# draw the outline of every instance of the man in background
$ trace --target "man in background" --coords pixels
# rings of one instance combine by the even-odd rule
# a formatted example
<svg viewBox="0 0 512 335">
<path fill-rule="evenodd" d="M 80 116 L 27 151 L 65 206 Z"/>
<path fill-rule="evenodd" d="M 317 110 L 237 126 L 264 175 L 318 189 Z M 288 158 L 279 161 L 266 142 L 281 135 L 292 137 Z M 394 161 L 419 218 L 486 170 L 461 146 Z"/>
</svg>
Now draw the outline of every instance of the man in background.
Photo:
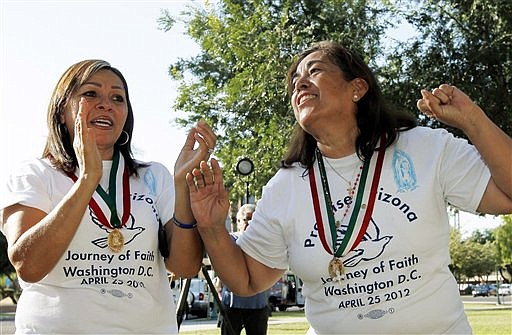
<svg viewBox="0 0 512 335">
<path fill-rule="evenodd" d="M 241 297 L 234 294 L 224 285 L 222 285 L 221 292 L 221 298 L 229 323 L 221 318 L 221 335 L 239 335 L 244 327 L 246 335 L 266 335 L 269 315 L 268 300 L 268 291 L 262 292 L 250 297 Z M 235 240 L 246 230 L 256 208 L 255 204 L 245 204 L 238 209 L 237 218 L 237 232 L 231 234 L 231 237 Z"/>
</svg>

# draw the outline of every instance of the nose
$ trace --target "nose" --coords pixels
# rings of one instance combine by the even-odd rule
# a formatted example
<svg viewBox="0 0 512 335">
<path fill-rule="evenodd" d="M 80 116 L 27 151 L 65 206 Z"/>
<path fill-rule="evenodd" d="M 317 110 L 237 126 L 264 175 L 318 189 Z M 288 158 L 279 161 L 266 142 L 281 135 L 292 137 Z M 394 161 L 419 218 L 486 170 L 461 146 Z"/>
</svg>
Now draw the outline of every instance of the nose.
<svg viewBox="0 0 512 335">
<path fill-rule="evenodd" d="M 297 92 L 308 88 L 310 84 L 309 81 L 308 77 L 303 75 L 297 75 L 294 85 L 294 90 Z"/>
<path fill-rule="evenodd" d="M 100 97 L 97 107 L 97 108 L 105 110 L 110 110 L 111 108 L 111 102 L 109 98 L 107 97 Z"/>
</svg>

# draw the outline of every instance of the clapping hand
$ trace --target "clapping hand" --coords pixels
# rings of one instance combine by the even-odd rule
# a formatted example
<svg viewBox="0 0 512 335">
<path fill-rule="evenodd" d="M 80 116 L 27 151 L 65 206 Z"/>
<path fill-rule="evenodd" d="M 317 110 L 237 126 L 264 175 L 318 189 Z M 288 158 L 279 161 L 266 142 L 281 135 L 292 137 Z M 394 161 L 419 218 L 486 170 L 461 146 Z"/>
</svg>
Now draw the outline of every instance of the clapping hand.
<svg viewBox="0 0 512 335">
<path fill-rule="evenodd" d="M 199 163 L 204 160 L 208 160 L 209 157 L 213 152 L 216 142 L 216 136 L 210 126 L 205 121 L 200 121 L 189 131 L 184 145 L 175 164 L 174 171 L 175 178 L 178 180 L 184 180 L 187 172 L 188 172 L 195 168 L 199 167 Z"/>
<path fill-rule="evenodd" d="M 189 188 L 191 207 L 195 218 L 198 224 L 198 228 L 212 228 L 225 229 L 225 220 L 227 216 L 230 204 L 228 198 L 228 193 L 224 186 L 221 169 L 218 161 L 213 158 L 211 158 L 211 168 L 206 161 L 202 161 L 199 168 L 196 168 L 186 175 L 186 180 Z"/>
<path fill-rule="evenodd" d="M 87 121 L 90 108 L 88 101 L 83 96 L 79 102 L 77 115 L 76 115 L 75 119 L 73 139 L 73 146 L 77 159 L 81 174 L 90 176 L 94 176 L 92 180 L 97 180 L 98 184 L 102 174 L 102 158 L 96 142 L 96 136 L 95 129 L 88 126 Z"/>
</svg>

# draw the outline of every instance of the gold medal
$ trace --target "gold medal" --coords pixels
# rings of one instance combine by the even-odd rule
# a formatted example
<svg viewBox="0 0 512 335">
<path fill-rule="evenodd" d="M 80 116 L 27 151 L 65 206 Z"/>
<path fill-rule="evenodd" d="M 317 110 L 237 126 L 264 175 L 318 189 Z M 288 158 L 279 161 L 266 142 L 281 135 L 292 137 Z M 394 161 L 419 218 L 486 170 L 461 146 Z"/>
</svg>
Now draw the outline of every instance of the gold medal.
<svg viewBox="0 0 512 335">
<path fill-rule="evenodd" d="M 332 257 L 334 258 L 329 262 L 328 270 L 330 277 L 338 282 L 341 282 L 341 280 L 344 276 L 345 271 L 344 268 L 343 263 L 341 259 L 336 257 Z"/>
<path fill-rule="evenodd" d="M 124 245 L 124 237 L 120 231 L 120 230 L 116 228 L 111 231 L 108 236 L 108 246 L 111 251 L 116 253 L 121 251 Z"/>
</svg>

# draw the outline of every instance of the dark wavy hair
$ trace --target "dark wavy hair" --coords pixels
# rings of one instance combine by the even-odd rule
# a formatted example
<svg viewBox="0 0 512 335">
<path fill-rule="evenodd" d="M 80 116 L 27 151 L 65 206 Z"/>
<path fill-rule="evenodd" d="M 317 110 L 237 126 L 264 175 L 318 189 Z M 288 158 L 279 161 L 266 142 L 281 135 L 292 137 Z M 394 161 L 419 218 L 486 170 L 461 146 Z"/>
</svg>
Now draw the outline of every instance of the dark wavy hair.
<svg viewBox="0 0 512 335">
<path fill-rule="evenodd" d="M 119 77 L 122 82 L 125 91 L 128 114 L 123 129 L 128 135 L 128 141 L 125 136 L 121 136 L 114 145 L 120 151 L 124 158 L 129 171 L 130 175 L 137 175 L 137 169 L 146 165 L 135 161 L 131 148 L 131 142 L 134 124 L 134 119 L 133 112 L 129 97 L 127 83 L 122 73 L 107 62 L 103 60 L 84 60 L 69 67 L 60 78 L 52 94 L 48 108 L 47 116 L 48 138 L 41 158 L 48 158 L 54 167 L 65 172 L 73 172 L 78 165 L 77 157 L 74 151 L 71 138 L 65 124 L 61 123 L 61 116 L 72 96 L 74 96 L 83 84 L 87 82 L 94 74 L 101 70 L 109 70 Z"/>
<path fill-rule="evenodd" d="M 400 131 L 413 128 L 417 125 L 416 120 L 412 115 L 392 109 L 384 99 L 374 75 L 361 56 L 336 42 L 330 41 L 323 41 L 315 44 L 300 54 L 290 67 L 287 75 L 288 93 L 291 97 L 294 87 L 292 80 L 299 64 L 303 59 L 312 53 L 319 51 L 323 53 L 336 65 L 341 69 L 345 80 L 350 81 L 356 78 L 364 79 L 368 85 L 368 91 L 357 103 L 356 119 L 359 133 L 356 139 L 357 156 L 364 161 L 370 159 L 373 152 L 376 148 L 381 135 L 386 134 L 386 147 L 390 146 L 397 138 Z M 297 162 L 306 169 L 312 166 L 315 161 L 315 150 L 317 146 L 317 140 L 296 123 L 290 141 L 287 152 L 282 162 L 282 167 L 288 167 Z"/>
</svg>

